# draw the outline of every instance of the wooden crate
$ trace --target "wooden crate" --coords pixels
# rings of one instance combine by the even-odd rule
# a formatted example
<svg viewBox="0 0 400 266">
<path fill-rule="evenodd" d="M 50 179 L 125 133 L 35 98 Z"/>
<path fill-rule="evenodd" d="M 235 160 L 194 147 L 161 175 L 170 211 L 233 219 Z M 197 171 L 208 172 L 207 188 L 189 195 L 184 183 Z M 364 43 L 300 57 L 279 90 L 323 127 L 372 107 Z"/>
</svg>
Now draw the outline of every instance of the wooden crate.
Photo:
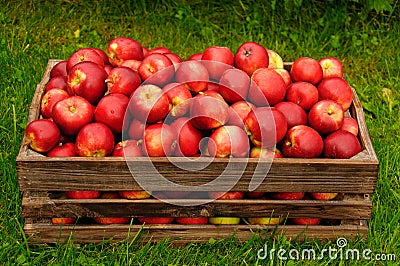
<svg viewBox="0 0 400 266">
<path fill-rule="evenodd" d="M 16 161 L 20 189 L 23 193 L 22 206 L 22 215 L 26 220 L 24 231 L 31 241 L 52 243 L 65 240 L 70 237 L 77 242 L 99 242 L 110 238 L 114 241 L 134 238 L 140 231 L 140 241 L 158 241 L 167 237 L 176 243 L 201 242 L 207 241 L 211 238 L 219 239 L 234 235 L 240 240 L 246 240 L 252 237 L 254 233 L 269 234 L 282 234 L 291 238 L 302 237 L 323 239 L 333 239 L 339 237 L 353 238 L 360 235 L 365 237 L 368 231 L 367 222 L 371 216 L 372 204 L 370 196 L 375 190 L 379 164 L 369 136 L 360 102 L 353 88 L 353 102 L 348 113 L 359 122 L 359 137 L 363 150 L 351 159 L 327 159 L 323 158 L 309 159 L 279 158 L 275 159 L 267 176 L 256 191 L 275 192 L 342 192 L 341 197 L 330 201 L 304 200 L 293 201 L 253 199 L 231 200 L 218 200 L 198 206 L 182 206 L 165 203 L 156 199 L 137 200 L 117 199 L 94 199 L 78 200 L 57 198 L 58 192 L 72 190 L 99 190 L 104 191 L 137 190 L 142 189 L 134 180 L 124 158 L 113 157 L 95 158 L 72 157 L 68 158 L 46 157 L 31 150 L 22 144 Z M 89 222 L 82 224 L 60 226 L 51 224 L 50 217 L 66 217 L 157 216 L 191 217 L 200 216 L 269 217 L 271 213 L 285 217 L 317 217 L 327 219 L 336 219 L 337 223 L 310 226 L 292 225 L 264 226 L 243 224 L 237 225 L 181 225 L 177 224 L 159 225 L 100 225 Z M 185 185 L 198 185 L 211 181 L 220 174 L 227 164 L 227 159 L 216 159 L 207 167 L 200 171 L 188 171 L 176 168 L 169 160 L 181 161 L 182 158 L 152 158 L 153 164 L 165 177 L 174 182 Z M 50 60 L 41 82 L 37 86 L 28 115 L 28 122 L 39 118 L 39 105 L 51 68 L 60 60 Z M 246 192 L 259 159 L 249 159 L 244 173 L 232 190 Z M 156 189 L 164 191 L 173 190 L 167 185 Z M 134 162 L 141 165 L 143 158 L 137 158 Z M 289 62 L 286 67 L 291 68 Z M 242 161 L 238 158 L 233 160 Z"/>
</svg>

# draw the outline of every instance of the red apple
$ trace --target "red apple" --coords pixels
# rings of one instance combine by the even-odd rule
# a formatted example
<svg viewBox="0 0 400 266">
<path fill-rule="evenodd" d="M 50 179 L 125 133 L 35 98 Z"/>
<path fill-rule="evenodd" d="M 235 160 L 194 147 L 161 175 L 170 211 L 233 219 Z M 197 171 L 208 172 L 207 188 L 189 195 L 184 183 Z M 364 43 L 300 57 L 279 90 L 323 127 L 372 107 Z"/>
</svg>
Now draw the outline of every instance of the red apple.
<svg viewBox="0 0 400 266">
<path fill-rule="evenodd" d="M 119 142 L 115 145 L 114 149 L 111 155 L 115 157 L 117 156 L 124 157 L 122 156 L 129 157 L 141 157 L 142 155 L 142 149 L 137 140 L 125 140 Z"/>
<path fill-rule="evenodd" d="M 129 60 L 125 60 L 118 66 L 123 67 L 127 67 L 131 69 L 136 72 L 138 72 L 139 67 L 142 61 L 131 59 Z"/>
<path fill-rule="evenodd" d="M 40 120 L 35 120 L 31 122 L 26 126 L 25 135 L 25 144 L 35 151 L 40 152 L 47 152 L 53 148 L 59 143 L 60 137 L 60 131 L 56 124 L 50 120 L 44 119 L 38 119 Z"/>
<path fill-rule="evenodd" d="M 118 66 L 122 64 L 126 60 L 137 60 L 141 61 L 144 57 L 142 47 L 139 42 L 130 38 L 123 37 L 119 37 L 110 41 L 108 45 L 107 50 L 109 58 L 110 63 L 114 66 Z"/>
<path fill-rule="evenodd" d="M 254 71 L 260 68 L 267 68 L 269 64 L 269 58 L 267 50 L 261 45 L 257 43 L 253 42 L 245 42 L 239 47 L 234 56 L 234 63 L 235 67 L 246 72 L 251 77 Z"/>
<path fill-rule="evenodd" d="M 271 192 L 273 193 L 269 193 L 270 198 L 276 200 L 302 200 L 305 195 L 305 193 L 303 192 Z"/>
<path fill-rule="evenodd" d="M 106 91 L 106 85 L 105 81 L 107 78 L 107 74 L 104 68 L 92 62 L 85 61 L 77 64 L 72 67 L 69 71 L 67 81 L 69 94 L 72 95 L 72 94 L 80 96 L 88 100 L 92 104 L 96 104 L 104 95 Z"/>
<path fill-rule="evenodd" d="M 221 85 L 217 84 L 219 83 L 213 82 L 210 81 L 207 86 L 207 89 L 204 91 L 215 91 L 219 93 L 219 86 Z"/>
<path fill-rule="evenodd" d="M 307 125 L 307 114 L 303 108 L 299 105 L 295 103 L 291 102 L 281 102 L 273 106 L 283 113 L 286 119 L 288 128 L 290 128 L 297 125 Z"/>
<path fill-rule="evenodd" d="M 186 61 L 194 61 L 201 60 L 203 53 L 197 53 L 190 55 Z"/>
<path fill-rule="evenodd" d="M 108 65 L 110 65 L 109 59 L 107 53 L 103 50 L 99 48 L 93 47 L 91 48 L 89 49 L 91 49 L 98 53 L 103 60 L 105 66 Z"/>
<path fill-rule="evenodd" d="M 304 125 L 299 125 L 293 127 L 289 129 L 283 141 L 282 146 L 282 152 L 285 157 L 308 158 L 315 158 L 320 156 L 323 150 L 323 142 L 322 138 L 318 132 L 312 128 Z"/>
<path fill-rule="evenodd" d="M 105 125 L 106 124 L 94 122 L 86 125 L 78 132 L 76 139 L 75 145 L 76 151 L 78 156 L 93 157 L 102 157 L 107 156 L 111 154 L 114 148 L 114 136 L 110 128 Z"/>
<path fill-rule="evenodd" d="M 132 119 L 128 126 L 128 135 L 130 139 L 133 139 L 138 140 L 143 138 L 144 131 L 146 124 L 136 119 Z"/>
<path fill-rule="evenodd" d="M 93 49 L 91 48 L 82 48 L 69 55 L 71 56 L 67 59 L 67 63 L 66 68 L 68 73 L 70 72 L 72 67 L 79 63 L 84 62 L 92 62 L 100 66 L 100 67 L 104 67 L 104 63 L 103 59 L 99 53 Z"/>
<path fill-rule="evenodd" d="M 245 195 L 247 198 L 262 198 L 264 196 L 265 192 L 259 192 L 253 191 L 251 192 L 246 192 Z"/>
<path fill-rule="evenodd" d="M 60 101 L 53 107 L 52 118 L 56 124 L 60 127 L 63 134 L 72 136 L 76 134 L 83 126 L 91 122 L 93 118 L 93 109 L 91 104 L 85 99 L 81 97 L 77 96 L 72 96 L 68 98 Z"/>
<path fill-rule="evenodd" d="M 203 53 L 201 58 L 202 62 L 206 67 L 209 73 L 211 79 L 215 80 L 219 80 L 222 75 L 227 69 L 231 69 L 234 64 L 234 56 L 231 50 L 227 47 L 215 46 L 211 46 L 206 49 Z"/>
<path fill-rule="evenodd" d="M 177 54 L 173 53 L 164 53 L 164 55 L 168 57 L 170 59 L 174 66 L 175 70 L 176 71 L 180 63 L 184 62 L 183 61 Z"/>
<path fill-rule="evenodd" d="M 130 190 L 126 191 L 118 191 L 118 194 L 123 198 L 133 200 L 146 199 L 151 197 L 150 193 L 145 191 L 139 190 Z"/>
<path fill-rule="evenodd" d="M 317 225 L 321 222 L 321 218 L 291 218 L 290 220 L 293 224 L 300 225 Z"/>
<path fill-rule="evenodd" d="M 129 224 L 131 220 L 131 218 L 129 217 L 95 217 L 94 219 L 97 224 L 101 224 L 105 225 L 112 224 Z"/>
<path fill-rule="evenodd" d="M 273 70 L 279 74 L 283 79 L 285 83 L 286 87 L 286 88 L 292 83 L 291 78 L 289 71 L 283 68 L 273 68 Z"/>
<path fill-rule="evenodd" d="M 151 54 L 158 53 L 160 54 L 171 53 L 171 52 L 168 48 L 163 46 L 159 46 L 159 47 L 152 48 L 152 49 L 148 51 L 146 56 L 150 55 Z"/>
<path fill-rule="evenodd" d="M 112 69 L 108 75 L 106 81 L 109 93 L 113 94 L 114 93 L 121 93 L 129 97 L 130 97 L 133 92 L 139 87 L 142 81 L 138 73 L 127 67 L 122 66 L 116 67 Z"/>
<path fill-rule="evenodd" d="M 306 82 L 295 82 L 293 83 L 287 87 L 286 97 L 286 101 L 292 102 L 297 104 L 301 106 L 305 111 L 308 111 L 318 100 L 318 90 L 313 84 Z"/>
<path fill-rule="evenodd" d="M 238 217 L 209 217 L 209 222 L 210 224 L 219 225 L 236 225 L 240 223 L 240 218 Z"/>
<path fill-rule="evenodd" d="M 71 157 L 76 156 L 75 145 L 75 144 L 71 142 L 66 142 L 68 143 L 61 143 L 50 150 L 47 154 L 48 157 Z"/>
<path fill-rule="evenodd" d="M 151 224 L 171 224 L 174 220 L 174 218 L 172 217 L 139 217 L 137 218 L 140 223 Z"/>
<path fill-rule="evenodd" d="M 108 64 L 109 65 L 105 65 L 104 68 L 104 69 L 108 76 L 109 74 L 114 67 Z"/>
<path fill-rule="evenodd" d="M 282 57 L 276 52 L 272 50 L 268 49 L 267 48 L 267 52 L 269 57 L 269 61 L 268 68 L 274 68 L 283 69 L 284 65 L 284 63 Z"/>
<path fill-rule="evenodd" d="M 95 199 L 100 197 L 101 193 L 100 191 L 94 190 L 79 190 L 75 191 L 66 191 L 65 194 L 67 198 L 72 199 Z"/>
<path fill-rule="evenodd" d="M 352 157 L 361 152 L 361 146 L 359 141 L 357 137 L 351 133 L 347 131 L 343 130 L 337 130 L 326 137 L 324 141 L 324 156 L 329 158 L 342 159 L 347 159 Z"/>
<path fill-rule="evenodd" d="M 264 68 L 260 68 L 255 71 L 251 77 L 252 82 L 254 82 L 256 86 L 250 86 L 250 89 L 248 95 L 250 101 L 257 106 L 264 106 L 273 105 L 284 100 L 286 93 L 286 85 L 282 77 L 277 72 L 272 69 Z"/>
<path fill-rule="evenodd" d="M 61 89 L 67 91 L 68 91 L 67 76 L 55 76 L 48 81 L 45 87 L 45 92 L 47 92 L 53 89 Z"/>
<path fill-rule="evenodd" d="M 341 128 L 340 129 L 348 131 L 353 134 L 353 135 L 358 136 L 359 129 L 357 120 L 351 117 L 344 117 L 343 123 Z"/>
<path fill-rule="evenodd" d="M 114 134 L 118 134 L 122 132 L 122 128 L 124 120 L 125 113 L 129 102 L 129 98 L 123 94 L 119 93 L 114 93 L 105 96 L 100 100 L 95 109 L 94 114 L 94 121 L 102 123 L 108 126 L 112 130 Z"/>
<path fill-rule="evenodd" d="M 250 83 L 250 79 L 248 75 L 244 72 L 238 69 L 227 69 L 220 77 L 219 88 L 219 92 L 225 100 L 229 103 L 234 103 L 240 101 L 244 101 L 247 97 L 249 89 Z"/>
<path fill-rule="evenodd" d="M 214 191 L 212 191 L 208 193 L 210 199 L 221 199 L 228 200 L 239 199 L 243 199 L 245 194 L 244 192 L 236 191 L 220 192 Z"/>
<path fill-rule="evenodd" d="M 188 112 L 190 105 L 190 101 L 188 100 L 192 98 L 192 96 L 190 92 L 183 84 L 175 83 L 170 83 L 165 86 L 162 89 L 166 94 L 169 100 L 171 107 L 170 113 L 169 115 L 173 117 L 179 117 L 183 116 Z"/>
<path fill-rule="evenodd" d="M 313 193 L 309 193 L 312 198 L 316 200 L 331 200 L 335 198 L 338 194 L 339 193 L 331 193 L 315 192 L 311 192 Z"/>
<path fill-rule="evenodd" d="M 184 83 L 187 88 L 191 91 L 197 93 L 206 90 L 209 80 L 209 74 L 207 69 L 201 62 L 192 60 L 190 61 L 186 61 L 182 63 L 177 67 L 176 74 L 176 82 L 180 83 Z"/>
<path fill-rule="evenodd" d="M 250 112 L 251 110 L 255 108 L 256 107 L 252 104 L 246 101 L 238 101 L 231 105 L 229 109 L 229 118 L 227 124 L 230 125 L 235 125 L 243 128 L 244 126 L 244 120 Z"/>
<path fill-rule="evenodd" d="M 308 82 L 314 85 L 318 84 L 322 79 L 323 75 L 323 71 L 321 66 L 318 61 L 312 58 L 306 57 L 302 57 L 295 60 L 292 66 L 290 73 L 293 81 L 297 82 L 301 81 Z"/>
<path fill-rule="evenodd" d="M 322 80 L 318 87 L 319 100 L 329 99 L 334 101 L 342 105 L 344 111 L 348 110 L 352 102 L 352 91 L 350 85 L 345 80 L 341 78 L 334 77 L 332 78 L 327 78 Z"/>
<path fill-rule="evenodd" d="M 175 218 L 176 223 L 181 224 L 189 225 L 194 224 L 208 224 L 208 217 L 179 217 Z"/>
<path fill-rule="evenodd" d="M 66 77 L 67 75 L 67 67 L 66 69 L 67 64 L 67 60 L 63 60 L 55 64 L 52 68 L 50 72 L 50 79 L 51 79 L 57 76 L 61 76 Z"/>
<path fill-rule="evenodd" d="M 277 143 L 282 140 L 286 133 L 287 129 L 287 124 L 285 116 L 277 109 L 273 107 L 259 107 L 252 110 L 248 115 L 244 121 L 246 131 L 247 131 L 253 144 L 258 147 L 266 148 L 274 146 Z"/>
<path fill-rule="evenodd" d="M 71 224 L 75 224 L 76 220 L 76 218 L 68 217 L 53 217 L 51 221 L 52 221 L 52 224 L 58 224 L 62 225 Z"/>
<path fill-rule="evenodd" d="M 194 126 L 201 130 L 207 130 L 217 128 L 225 124 L 229 117 L 229 107 L 222 97 L 217 93 L 212 94 L 210 91 L 206 94 L 199 94 L 193 98 L 190 107 L 190 117 L 192 118 L 192 122 Z"/>
<path fill-rule="evenodd" d="M 338 130 L 342 126 L 344 117 L 344 112 L 341 106 L 335 102 L 331 100 L 321 100 L 314 105 L 310 110 L 308 114 L 308 121 L 310 126 L 316 130 L 321 134 L 327 134 L 334 131 Z"/>
<path fill-rule="evenodd" d="M 153 53 L 155 54 L 150 54 L 145 57 L 139 67 L 138 72 L 142 80 L 148 83 L 153 84 L 158 86 L 162 86 L 166 84 L 173 78 L 175 71 L 172 61 L 168 57 L 163 54 L 157 53 Z"/>
<path fill-rule="evenodd" d="M 343 66 L 341 62 L 337 58 L 333 57 L 326 57 L 319 60 L 319 64 L 321 65 L 323 72 L 323 78 L 327 78 L 334 77 L 342 78 L 344 73 Z"/>
<path fill-rule="evenodd" d="M 276 148 L 273 150 L 265 148 L 256 147 L 252 147 L 250 151 L 249 157 L 252 158 L 283 158 L 282 153 Z"/>
<path fill-rule="evenodd" d="M 154 124 L 150 125 L 145 128 L 142 149 L 143 149 L 143 153 L 150 157 L 157 157 L 170 156 L 173 150 L 174 134 L 175 136 L 173 129 L 168 125 L 163 123 Z"/>
<path fill-rule="evenodd" d="M 250 146 L 248 137 L 245 131 L 241 127 L 235 126 L 222 126 L 214 130 L 208 141 L 208 149 L 210 156 L 219 158 L 234 157 L 247 157 L 249 153 Z"/>
<path fill-rule="evenodd" d="M 166 94 L 161 88 L 155 85 L 151 84 L 146 84 L 138 87 L 131 97 L 130 102 L 128 106 L 130 113 L 137 119 L 143 122 L 148 123 L 155 123 L 160 121 L 164 119 L 167 115 L 170 109 L 168 96 Z"/>
<path fill-rule="evenodd" d="M 189 118 L 185 117 L 181 117 L 176 120 L 171 124 L 171 128 L 173 128 L 175 133 L 175 138 L 177 142 L 173 152 L 177 156 L 185 156 L 187 157 L 192 156 L 198 153 L 201 140 L 204 136 L 204 133 L 195 127 L 194 127 Z"/>
<path fill-rule="evenodd" d="M 40 109 L 41 113 L 44 118 L 48 118 L 52 117 L 52 114 L 53 108 L 57 102 L 58 102 L 69 97 L 68 93 L 64 90 L 55 88 L 45 93 L 41 101 Z"/>
</svg>

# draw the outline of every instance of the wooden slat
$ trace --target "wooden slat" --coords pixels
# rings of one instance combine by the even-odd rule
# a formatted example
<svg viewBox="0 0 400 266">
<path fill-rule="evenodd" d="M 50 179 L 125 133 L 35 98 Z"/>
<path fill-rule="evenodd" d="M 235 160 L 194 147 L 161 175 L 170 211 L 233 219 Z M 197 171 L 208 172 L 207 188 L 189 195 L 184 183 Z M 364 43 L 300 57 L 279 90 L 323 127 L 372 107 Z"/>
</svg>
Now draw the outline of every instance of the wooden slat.
<svg viewBox="0 0 400 266">
<path fill-rule="evenodd" d="M 74 241 L 82 243 L 98 243 L 109 239 L 113 242 L 136 239 L 139 236 L 138 242 L 158 242 L 166 238 L 171 240 L 175 244 L 181 244 L 201 242 L 207 242 L 212 238 L 218 240 L 234 236 L 240 241 L 245 241 L 251 239 L 256 232 L 261 236 L 269 235 L 273 233 L 276 235 L 283 235 L 289 238 L 294 239 L 301 240 L 305 238 L 310 239 L 333 240 L 339 237 L 344 237 L 349 240 L 354 239 L 361 236 L 365 238 L 368 232 L 368 227 L 355 225 L 323 226 L 297 226 L 288 225 L 275 227 L 261 226 L 235 225 L 177 225 L 173 224 L 167 225 L 153 225 L 149 226 L 133 225 L 116 225 L 60 226 L 44 224 L 26 224 L 24 230 L 30 241 L 38 243 L 52 243 L 63 242 L 70 237 Z M 136 234 L 142 232 L 137 236 Z"/>
<path fill-rule="evenodd" d="M 292 201 L 278 200 L 246 199 L 232 200 L 216 200 L 200 205 L 204 201 L 198 200 L 190 200 L 193 206 L 183 206 L 183 204 L 187 204 L 189 200 L 175 199 L 171 199 L 168 203 L 155 199 L 136 200 L 116 199 L 54 200 L 42 198 L 34 198 L 32 199 L 23 197 L 22 212 L 24 217 L 124 217 L 128 216 L 132 217 L 147 216 L 177 217 L 216 216 L 251 217 L 269 217 L 272 213 L 275 217 L 279 216 L 300 217 L 310 217 L 344 219 L 369 219 L 371 214 L 372 204 L 370 199 L 360 200 L 323 201 L 313 200 L 290 200 Z"/>
</svg>

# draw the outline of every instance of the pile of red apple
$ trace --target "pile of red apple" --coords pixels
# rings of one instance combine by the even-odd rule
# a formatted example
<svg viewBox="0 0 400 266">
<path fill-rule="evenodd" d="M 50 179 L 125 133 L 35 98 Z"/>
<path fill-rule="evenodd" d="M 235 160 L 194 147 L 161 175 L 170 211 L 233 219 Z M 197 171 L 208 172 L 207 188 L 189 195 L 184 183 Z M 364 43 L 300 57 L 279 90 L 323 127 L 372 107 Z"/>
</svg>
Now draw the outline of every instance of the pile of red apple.
<svg viewBox="0 0 400 266">
<path fill-rule="evenodd" d="M 31 149 L 48 156 L 125 156 L 132 157 L 147 156 L 151 157 L 174 156 L 186 157 L 209 156 L 222 158 L 226 157 L 275 158 L 284 157 L 349 159 L 361 151 L 356 120 L 346 115 L 352 101 L 352 89 L 343 77 L 343 67 L 340 61 L 332 56 L 317 60 L 307 57 L 301 57 L 294 61 L 289 72 L 285 68 L 281 56 L 257 43 L 251 42 L 243 43 L 234 54 L 228 47 L 213 46 L 184 60 L 164 46 L 147 50 L 137 40 L 121 37 L 110 41 L 106 52 L 97 48 L 85 48 L 77 50 L 66 60 L 61 61 L 52 68 L 40 106 L 41 118 L 27 124 L 25 136 L 26 143 Z"/>
</svg>

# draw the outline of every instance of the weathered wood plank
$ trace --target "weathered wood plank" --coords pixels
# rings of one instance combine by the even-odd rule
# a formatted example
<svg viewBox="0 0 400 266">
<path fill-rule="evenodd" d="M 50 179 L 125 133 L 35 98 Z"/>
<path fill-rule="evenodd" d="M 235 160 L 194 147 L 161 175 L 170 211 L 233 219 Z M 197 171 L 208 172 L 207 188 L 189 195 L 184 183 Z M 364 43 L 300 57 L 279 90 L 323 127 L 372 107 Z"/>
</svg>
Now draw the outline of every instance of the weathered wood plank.
<svg viewBox="0 0 400 266">
<path fill-rule="evenodd" d="M 218 240 L 234 236 L 241 242 L 247 241 L 257 234 L 262 237 L 268 235 L 284 235 L 289 238 L 301 241 L 305 238 L 310 239 L 333 240 L 339 237 L 344 237 L 349 240 L 361 236 L 365 238 L 368 232 L 368 227 L 364 226 L 350 225 L 328 226 L 294 226 L 290 225 L 280 226 L 269 226 L 229 225 L 204 225 L 200 226 L 196 225 L 153 225 L 149 226 L 133 225 L 113 225 L 109 226 L 99 225 L 77 226 L 60 226 L 44 224 L 26 224 L 24 230 L 30 241 L 34 243 L 54 243 L 63 242 L 71 236 L 72 241 L 83 243 L 98 243 L 109 239 L 113 242 L 137 239 L 139 243 L 154 242 L 158 242 L 166 238 L 170 240 L 175 244 L 183 244 L 201 242 L 207 242 L 211 238 Z"/>
</svg>

